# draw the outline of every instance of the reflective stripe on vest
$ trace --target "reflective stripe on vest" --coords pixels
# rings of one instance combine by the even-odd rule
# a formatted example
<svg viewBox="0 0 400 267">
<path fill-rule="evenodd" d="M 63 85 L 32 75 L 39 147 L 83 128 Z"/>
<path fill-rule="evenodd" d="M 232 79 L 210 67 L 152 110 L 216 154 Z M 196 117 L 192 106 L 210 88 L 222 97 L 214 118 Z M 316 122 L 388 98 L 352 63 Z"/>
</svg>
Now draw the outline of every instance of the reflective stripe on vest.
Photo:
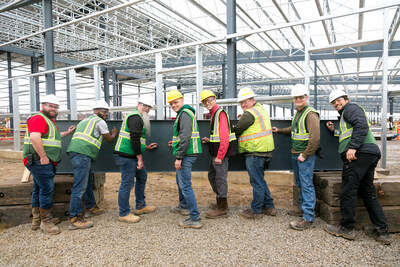
<svg viewBox="0 0 400 267">
<path fill-rule="evenodd" d="M 42 116 L 45 120 L 47 124 L 49 129 L 48 133 L 48 137 L 46 138 L 41 137 L 43 145 L 43 146 L 56 147 L 62 148 L 62 144 L 61 140 L 56 140 L 55 134 L 56 130 L 55 126 L 51 120 L 41 113 L 40 113 L 36 115 L 38 115 Z M 25 136 L 24 140 L 24 144 L 30 144 L 31 142 L 30 134 L 27 130 Z"/>
<path fill-rule="evenodd" d="M 96 115 L 96 117 L 91 118 L 87 124 L 84 131 L 82 132 L 75 132 L 72 138 L 72 140 L 75 139 L 79 139 L 83 140 L 100 149 L 102 142 L 103 137 L 104 136 L 100 135 L 99 139 L 93 138 L 92 135 L 95 126 L 98 121 L 103 120 Z"/>
<path fill-rule="evenodd" d="M 269 129 L 267 130 L 263 119 L 261 113 L 256 109 L 252 107 L 252 108 L 249 109 L 251 110 L 257 115 L 260 126 L 262 130 L 261 132 L 244 136 L 240 136 L 238 139 L 239 142 L 248 141 L 250 140 L 259 138 L 273 134 L 272 133 L 272 129 Z"/>
<path fill-rule="evenodd" d="M 130 139 L 130 133 L 124 131 L 120 131 L 119 137 L 120 136 L 123 138 Z M 146 145 L 146 141 L 145 139 L 141 137 L 140 139 L 140 143 Z"/>
<path fill-rule="evenodd" d="M 121 127 L 117 141 L 115 146 L 115 150 L 121 152 L 128 154 L 134 155 L 134 152 L 131 145 L 130 138 L 130 134 L 129 129 L 127 124 L 128 120 L 131 116 L 137 115 L 143 120 L 142 116 L 141 115 L 137 109 L 136 109 L 126 116 L 121 125 Z M 141 149 L 142 154 L 145 150 L 146 148 L 146 130 L 143 126 L 140 139 Z"/>
<path fill-rule="evenodd" d="M 347 128 L 345 120 L 343 114 L 342 115 L 340 119 L 340 129 L 339 142 L 352 136 L 353 128 L 354 127 L 352 127 L 348 129 Z M 367 115 L 363 107 L 359 106 L 363 109 L 365 116 L 367 120 L 368 125 L 370 128 L 370 123 L 368 119 Z"/>
<path fill-rule="evenodd" d="M 190 109 L 184 108 L 178 115 L 176 119 L 176 121 L 174 125 L 174 134 L 177 134 L 172 137 L 173 154 L 174 153 L 176 153 L 173 147 L 177 148 L 176 147 L 180 141 L 179 132 L 175 131 L 176 126 L 183 111 L 187 113 L 191 116 L 192 120 L 192 130 L 190 143 L 189 148 L 187 154 L 197 154 L 202 152 L 200 147 L 201 143 L 199 145 L 200 136 L 197 125 L 197 123 L 195 115 Z M 189 151 L 191 146 L 193 151 Z"/>
<path fill-rule="evenodd" d="M 313 108 L 309 106 L 308 105 L 299 116 L 297 123 L 299 127 L 297 130 L 297 132 L 295 132 L 292 130 L 291 134 L 291 138 L 295 140 L 299 140 L 304 141 L 309 140 L 309 133 L 307 130 L 305 123 L 307 115 L 311 112 L 314 112 L 318 114 L 318 112 Z M 296 124 L 296 122 L 294 121 L 292 122 Z M 292 128 L 293 130 L 293 126 L 292 124 Z"/>
<path fill-rule="evenodd" d="M 214 119 L 213 132 L 215 134 L 210 135 L 210 142 L 220 142 L 219 131 L 219 120 L 220 114 L 221 112 L 225 112 L 227 119 L 229 130 L 229 142 L 236 140 L 236 137 L 235 133 L 232 132 L 231 129 L 229 121 L 229 117 L 223 109 L 218 109 L 214 115 Z"/>
</svg>

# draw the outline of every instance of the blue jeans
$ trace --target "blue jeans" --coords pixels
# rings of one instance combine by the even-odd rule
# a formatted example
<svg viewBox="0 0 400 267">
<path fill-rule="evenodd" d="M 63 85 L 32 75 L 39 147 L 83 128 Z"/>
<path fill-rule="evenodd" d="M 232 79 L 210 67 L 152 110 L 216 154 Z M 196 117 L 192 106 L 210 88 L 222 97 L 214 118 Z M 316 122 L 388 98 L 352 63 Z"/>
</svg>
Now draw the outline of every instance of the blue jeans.
<svg viewBox="0 0 400 267">
<path fill-rule="evenodd" d="M 197 207 L 197 204 L 193 189 L 192 190 L 191 178 L 192 164 L 196 161 L 197 157 L 191 156 L 185 156 L 182 161 L 181 166 L 182 166 L 181 170 L 176 170 L 176 179 L 178 187 L 179 195 L 179 204 L 183 207 L 189 209 L 189 215 L 190 219 L 196 221 L 200 219 L 200 214 Z"/>
<path fill-rule="evenodd" d="M 303 212 L 303 219 L 310 222 L 313 222 L 315 215 L 315 206 L 316 202 L 315 189 L 313 183 L 313 174 L 316 157 L 315 155 L 310 156 L 303 162 L 298 161 L 297 159 L 299 155 L 292 155 L 292 163 L 294 174 L 295 181 L 296 185 L 300 188 L 299 203 L 300 201 L 300 208 Z"/>
<path fill-rule="evenodd" d="M 251 210 L 255 213 L 260 214 L 262 211 L 262 207 L 264 206 L 267 208 L 275 208 L 273 200 L 266 182 L 264 178 L 264 170 L 265 158 L 257 156 L 247 156 L 246 159 L 246 168 L 248 172 L 250 179 L 250 183 L 253 188 L 253 200 L 251 203 Z"/>
<path fill-rule="evenodd" d="M 121 183 L 118 195 L 119 212 L 119 216 L 122 217 L 129 215 L 131 213 L 129 201 L 131 189 L 135 186 L 135 178 L 136 176 L 135 198 L 136 196 L 136 209 L 141 209 L 146 207 L 145 196 L 145 189 L 147 178 L 147 172 L 144 166 L 141 170 L 137 170 L 137 158 L 132 158 L 122 157 L 116 154 L 114 155 L 116 164 L 120 166 L 121 174 Z"/>
<path fill-rule="evenodd" d="M 48 210 L 52 208 L 52 202 L 54 186 L 54 178 L 56 170 L 55 166 L 50 162 L 49 164 L 43 165 L 40 164 L 40 160 L 34 160 L 32 164 L 28 166 L 26 166 L 31 173 L 33 177 L 33 189 L 31 197 L 31 207 L 39 207 Z"/>
<path fill-rule="evenodd" d="M 88 209 L 96 206 L 96 204 L 92 188 L 93 174 L 91 168 L 91 159 L 88 155 L 72 152 L 68 152 L 72 165 L 74 169 L 74 181 L 71 196 L 69 210 L 69 217 L 73 218 L 82 213 L 82 196 L 85 203 L 85 208 Z"/>
</svg>

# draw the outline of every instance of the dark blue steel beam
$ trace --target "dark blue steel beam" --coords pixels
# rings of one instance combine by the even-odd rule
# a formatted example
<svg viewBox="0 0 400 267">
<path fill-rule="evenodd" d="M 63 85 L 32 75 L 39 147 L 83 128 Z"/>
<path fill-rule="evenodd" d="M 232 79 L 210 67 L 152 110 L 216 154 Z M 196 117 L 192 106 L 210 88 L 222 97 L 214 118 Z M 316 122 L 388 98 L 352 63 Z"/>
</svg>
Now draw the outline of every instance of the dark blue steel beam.
<svg viewBox="0 0 400 267">
<path fill-rule="evenodd" d="M 48 31 L 44 33 L 44 54 L 45 70 L 54 70 L 54 48 L 53 35 L 53 31 Z M 53 27 L 52 8 L 52 0 L 42 0 L 43 10 L 43 19 L 44 29 Z M 49 73 L 45 74 L 46 80 L 46 94 L 55 94 L 55 73 Z"/>
</svg>

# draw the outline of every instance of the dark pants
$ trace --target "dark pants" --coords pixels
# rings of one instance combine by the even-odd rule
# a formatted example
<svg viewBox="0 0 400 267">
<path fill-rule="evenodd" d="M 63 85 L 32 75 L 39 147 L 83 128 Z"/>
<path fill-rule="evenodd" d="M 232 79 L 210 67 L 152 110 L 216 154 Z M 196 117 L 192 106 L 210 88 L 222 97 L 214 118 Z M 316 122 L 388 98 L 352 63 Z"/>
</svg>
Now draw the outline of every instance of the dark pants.
<svg viewBox="0 0 400 267">
<path fill-rule="evenodd" d="M 353 229 L 355 224 L 355 213 L 356 209 L 357 193 L 359 193 L 363 200 L 365 208 L 369 214 L 372 223 L 374 227 L 387 230 L 386 220 L 381 206 L 377 197 L 376 190 L 373 184 L 374 174 L 375 169 L 379 160 L 379 157 L 371 154 L 358 153 L 356 154 L 357 160 L 350 162 L 345 159 L 342 172 L 342 179 L 340 199 L 340 208 L 342 217 L 341 222 L 342 226 L 348 229 Z"/>
<path fill-rule="evenodd" d="M 224 158 L 221 165 L 216 165 L 214 161 L 216 157 L 211 156 L 210 159 L 208 174 L 208 178 L 211 186 L 213 190 L 217 195 L 217 198 L 227 198 L 228 186 L 227 180 L 228 168 L 228 162 L 229 158 L 227 157 Z"/>
</svg>

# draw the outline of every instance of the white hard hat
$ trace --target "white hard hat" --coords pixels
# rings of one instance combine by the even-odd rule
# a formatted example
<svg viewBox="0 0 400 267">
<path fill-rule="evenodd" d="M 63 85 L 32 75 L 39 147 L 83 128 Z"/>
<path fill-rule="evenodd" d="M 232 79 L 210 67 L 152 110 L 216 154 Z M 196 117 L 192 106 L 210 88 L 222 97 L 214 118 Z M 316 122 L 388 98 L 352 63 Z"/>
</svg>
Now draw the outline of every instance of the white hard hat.
<svg viewBox="0 0 400 267">
<path fill-rule="evenodd" d="M 45 95 L 42 99 L 41 103 L 49 103 L 57 105 L 60 105 L 60 103 L 56 95 L 52 94 L 48 94 L 50 95 Z"/>
<path fill-rule="evenodd" d="M 254 92 L 251 88 L 246 87 L 241 89 L 240 90 L 238 94 L 238 102 L 240 102 L 247 99 L 252 98 L 256 96 Z"/>
<path fill-rule="evenodd" d="M 139 97 L 138 102 L 139 103 L 141 103 L 152 107 L 154 104 L 153 99 L 151 95 L 143 95 Z"/>
<path fill-rule="evenodd" d="M 109 109 L 109 106 L 106 101 L 102 100 L 99 100 L 95 101 L 95 102 L 92 109 Z"/>
<path fill-rule="evenodd" d="M 305 85 L 303 84 L 295 84 L 297 85 L 293 86 L 291 93 L 291 96 L 294 97 L 298 96 L 309 95 L 309 93 Z"/>
<path fill-rule="evenodd" d="M 329 97 L 329 101 L 330 103 L 340 97 L 344 97 L 345 95 L 347 98 L 347 93 L 346 93 L 342 90 L 334 90 L 330 93 Z"/>
</svg>

